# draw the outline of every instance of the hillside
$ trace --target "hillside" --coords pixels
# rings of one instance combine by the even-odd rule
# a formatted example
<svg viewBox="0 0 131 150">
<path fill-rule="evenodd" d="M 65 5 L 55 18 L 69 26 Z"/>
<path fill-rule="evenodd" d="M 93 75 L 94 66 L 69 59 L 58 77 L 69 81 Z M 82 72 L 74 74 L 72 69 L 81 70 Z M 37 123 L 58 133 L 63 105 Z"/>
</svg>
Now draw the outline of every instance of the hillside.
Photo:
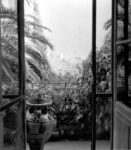
<svg viewBox="0 0 131 150">
<path fill-rule="evenodd" d="M 48 59 L 51 67 L 53 71 L 57 74 L 64 74 L 68 72 L 73 75 L 78 74 L 79 70 L 78 71 L 78 66 L 80 66 L 82 62 L 83 59 L 80 57 L 68 57 L 68 58 L 63 56 L 62 54 L 59 54 L 54 51 L 49 53 L 48 52 L 47 57 Z"/>
</svg>

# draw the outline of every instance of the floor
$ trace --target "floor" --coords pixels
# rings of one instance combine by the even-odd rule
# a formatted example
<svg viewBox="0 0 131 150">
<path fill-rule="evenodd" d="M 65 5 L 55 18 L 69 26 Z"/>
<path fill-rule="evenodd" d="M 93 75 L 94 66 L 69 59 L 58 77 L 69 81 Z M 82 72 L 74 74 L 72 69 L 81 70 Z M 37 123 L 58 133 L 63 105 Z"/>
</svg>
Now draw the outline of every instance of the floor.
<svg viewBox="0 0 131 150">
<path fill-rule="evenodd" d="M 62 141 L 60 142 L 54 142 L 48 143 L 45 145 L 45 149 L 43 150 L 90 150 L 91 144 L 89 141 Z M 107 141 L 97 141 L 96 148 L 96 150 L 110 150 L 110 143 Z"/>
<path fill-rule="evenodd" d="M 88 141 L 60 141 L 58 142 L 50 142 L 46 144 L 44 150 L 91 150 L 91 143 Z M 96 150 L 110 150 L 110 142 L 108 141 L 97 141 L 96 146 Z M 8 148 L 3 149 L 5 150 L 16 150 L 12 147 Z M 27 143 L 27 149 L 25 150 L 30 150 L 28 145 Z"/>
</svg>

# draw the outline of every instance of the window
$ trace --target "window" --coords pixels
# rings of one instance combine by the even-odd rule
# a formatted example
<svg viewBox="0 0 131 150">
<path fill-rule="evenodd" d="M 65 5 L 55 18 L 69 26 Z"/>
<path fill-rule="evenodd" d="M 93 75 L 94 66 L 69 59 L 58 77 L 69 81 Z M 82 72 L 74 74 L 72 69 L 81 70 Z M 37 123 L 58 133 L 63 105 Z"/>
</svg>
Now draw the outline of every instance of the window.
<svg viewBox="0 0 131 150">
<path fill-rule="evenodd" d="M 25 100 L 24 102 L 25 96 L 25 77 L 24 56 L 24 1 L 18 0 L 3 0 L 5 1 L 0 1 L 0 15 L 1 13 L 0 19 L 1 29 L 0 40 L 1 44 L 0 45 L 0 49 L 2 53 L 1 57 L 0 62 L 2 65 L 2 74 L 3 72 L 2 81 L 0 78 L 0 87 L 1 85 L 4 91 L 4 88 L 5 84 L 9 84 L 10 87 L 11 83 L 11 82 L 8 83 L 9 79 L 10 79 L 14 76 L 16 79 L 18 92 L 17 90 L 12 93 L 6 93 L 5 91 L 3 96 L 0 92 L 0 97 L 4 96 L 0 100 L 0 133 L 0 145 L 1 149 L 5 148 L 5 146 L 7 150 L 12 148 L 13 149 L 23 150 L 26 149 L 25 118 Z M 16 56 L 16 64 L 10 64 L 10 59 L 12 59 L 13 61 L 12 54 L 14 52 L 15 52 L 14 56 Z M 14 75 L 11 74 L 14 73 Z M 14 60 L 13 63 L 15 62 Z"/>
<path fill-rule="evenodd" d="M 116 73 L 117 79 L 116 77 L 117 96 L 117 100 L 129 106 L 131 106 L 131 101 L 130 97 L 131 93 L 131 43 L 130 36 L 131 38 L 131 1 L 123 0 L 125 1 L 119 1 L 117 2 L 116 25 L 117 30 L 116 39 Z"/>
</svg>

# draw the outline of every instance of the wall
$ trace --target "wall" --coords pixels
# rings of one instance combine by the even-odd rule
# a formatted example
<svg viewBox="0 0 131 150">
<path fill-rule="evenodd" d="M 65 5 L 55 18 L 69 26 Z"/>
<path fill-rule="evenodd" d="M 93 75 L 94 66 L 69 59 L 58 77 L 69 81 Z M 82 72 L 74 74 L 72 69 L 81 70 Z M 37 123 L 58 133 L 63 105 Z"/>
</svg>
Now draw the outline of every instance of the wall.
<svg viewBox="0 0 131 150">
<path fill-rule="evenodd" d="M 131 109 L 125 105 L 119 102 L 116 102 L 115 106 L 114 119 L 114 150 L 131 150 Z"/>
</svg>

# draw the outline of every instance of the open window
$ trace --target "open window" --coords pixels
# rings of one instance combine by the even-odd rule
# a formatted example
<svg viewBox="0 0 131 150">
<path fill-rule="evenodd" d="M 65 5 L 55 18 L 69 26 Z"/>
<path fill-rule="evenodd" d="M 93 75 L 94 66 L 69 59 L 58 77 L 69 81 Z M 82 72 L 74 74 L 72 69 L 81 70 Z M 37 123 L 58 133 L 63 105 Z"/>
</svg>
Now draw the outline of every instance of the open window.
<svg viewBox="0 0 131 150">
<path fill-rule="evenodd" d="M 113 4 L 112 13 L 113 11 L 112 20 L 112 42 L 113 64 L 113 105 L 114 113 L 113 118 L 114 116 L 113 131 L 113 149 L 129 149 L 131 148 L 130 143 L 130 139 L 131 129 L 130 131 L 131 125 L 131 118 L 130 120 L 131 112 L 131 96 L 130 98 L 131 90 L 131 40 L 131 11 L 130 13 L 131 7 L 131 1 L 129 0 L 115 0 L 114 2 L 113 0 Z"/>
<path fill-rule="evenodd" d="M 0 37 L 0 65 L 1 63 L 0 70 L 0 104 L 0 149 L 2 150 L 7 149 L 11 150 L 15 149 L 20 150 L 25 150 L 26 148 L 25 115 L 25 75 L 24 58 L 25 60 L 24 51 L 24 1 L 18 0 L 11 0 L 13 1 L 7 0 L 1 0 L 0 3 L 0 24 L 1 28 Z M 6 85 L 8 85 L 8 89 L 7 87 Z M 12 56 L 14 55 L 15 57 Z"/>
</svg>

